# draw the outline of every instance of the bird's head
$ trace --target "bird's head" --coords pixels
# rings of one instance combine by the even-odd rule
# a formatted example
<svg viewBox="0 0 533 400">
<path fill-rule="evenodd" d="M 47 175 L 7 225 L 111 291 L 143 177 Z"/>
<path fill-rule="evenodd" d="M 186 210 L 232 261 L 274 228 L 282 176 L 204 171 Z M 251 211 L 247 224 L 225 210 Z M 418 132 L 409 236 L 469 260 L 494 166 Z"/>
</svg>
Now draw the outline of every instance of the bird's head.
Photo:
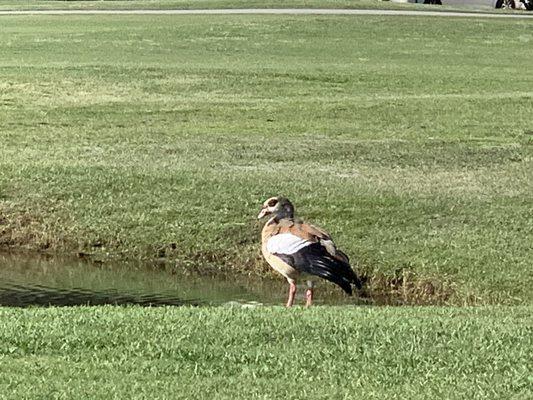
<svg viewBox="0 0 533 400">
<path fill-rule="evenodd" d="M 257 218 L 260 219 L 268 215 L 272 215 L 280 219 L 283 218 L 294 218 L 294 208 L 291 202 L 287 198 L 281 197 L 271 197 L 264 202 L 260 212 Z"/>
</svg>

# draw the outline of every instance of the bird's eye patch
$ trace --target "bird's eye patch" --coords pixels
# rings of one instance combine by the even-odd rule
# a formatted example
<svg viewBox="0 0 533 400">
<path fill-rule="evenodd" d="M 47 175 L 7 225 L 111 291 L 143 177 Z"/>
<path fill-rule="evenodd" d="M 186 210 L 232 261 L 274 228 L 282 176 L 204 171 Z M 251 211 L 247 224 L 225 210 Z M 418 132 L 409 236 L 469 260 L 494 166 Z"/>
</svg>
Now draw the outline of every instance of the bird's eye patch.
<svg viewBox="0 0 533 400">
<path fill-rule="evenodd" d="M 269 207 L 272 207 L 276 205 L 278 201 L 275 199 L 270 200 L 268 203 L 267 203 Z"/>
</svg>

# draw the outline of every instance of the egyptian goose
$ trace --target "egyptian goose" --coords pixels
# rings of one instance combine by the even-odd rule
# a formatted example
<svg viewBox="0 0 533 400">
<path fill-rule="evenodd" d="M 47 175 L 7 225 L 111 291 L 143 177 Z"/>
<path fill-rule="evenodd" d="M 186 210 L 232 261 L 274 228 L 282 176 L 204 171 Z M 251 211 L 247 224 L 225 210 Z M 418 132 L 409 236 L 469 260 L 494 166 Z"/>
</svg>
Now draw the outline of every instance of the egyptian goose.
<svg viewBox="0 0 533 400">
<path fill-rule="evenodd" d="M 294 219 L 294 207 L 288 199 L 281 197 L 272 197 L 265 201 L 259 214 L 258 220 L 270 215 L 271 217 L 262 229 L 262 254 L 270 266 L 284 276 L 289 283 L 289 292 L 286 306 L 291 307 L 294 302 L 296 291 L 296 283 L 299 278 L 307 280 L 306 301 L 306 306 L 311 306 L 313 299 L 313 293 L 314 281 L 319 277 L 337 284 L 348 294 L 352 295 L 352 284 L 361 289 L 361 283 L 349 263 L 349 259 L 342 251 L 338 250 L 328 233 L 316 227 Z"/>
</svg>

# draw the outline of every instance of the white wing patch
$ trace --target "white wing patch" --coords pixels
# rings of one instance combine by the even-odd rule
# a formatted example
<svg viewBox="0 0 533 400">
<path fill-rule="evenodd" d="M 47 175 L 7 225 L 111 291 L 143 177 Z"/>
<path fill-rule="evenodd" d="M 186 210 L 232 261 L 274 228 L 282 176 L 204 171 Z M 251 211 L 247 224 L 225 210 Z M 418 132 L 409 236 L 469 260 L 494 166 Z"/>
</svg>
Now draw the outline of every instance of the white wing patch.
<svg viewBox="0 0 533 400">
<path fill-rule="evenodd" d="M 283 233 L 271 237 L 267 242 L 266 246 L 268 253 L 289 254 L 293 254 L 305 247 L 313 243 L 290 233 Z"/>
</svg>

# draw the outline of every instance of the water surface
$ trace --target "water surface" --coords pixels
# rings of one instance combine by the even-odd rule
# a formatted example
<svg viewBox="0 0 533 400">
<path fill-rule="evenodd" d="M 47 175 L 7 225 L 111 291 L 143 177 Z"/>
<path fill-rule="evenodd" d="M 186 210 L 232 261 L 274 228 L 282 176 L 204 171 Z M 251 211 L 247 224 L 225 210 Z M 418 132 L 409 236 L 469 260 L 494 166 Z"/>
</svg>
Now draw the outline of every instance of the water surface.
<svg viewBox="0 0 533 400">
<path fill-rule="evenodd" d="M 62 306 L 111 304 L 116 305 L 124 305 L 133 304 L 147 306 L 180 305 L 215 305 L 238 306 L 283 305 L 286 298 L 287 284 L 281 277 L 277 279 L 249 278 L 241 275 L 219 274 L 208 275 L 189 270 L 155 264 L 113 263 L 98 264 L 76 259 L 25 256 L 0 253 L 0 305 L 24 307 L 29 306 Z M 324 288 L 318 287 L 315 294 L 317 304 L 355 304 L 358 300 L 344 295 L 340 289 L 326 284 Z M 304 288 L 300 287 L 298 302 L 303 303 Z"/>
</svg>

